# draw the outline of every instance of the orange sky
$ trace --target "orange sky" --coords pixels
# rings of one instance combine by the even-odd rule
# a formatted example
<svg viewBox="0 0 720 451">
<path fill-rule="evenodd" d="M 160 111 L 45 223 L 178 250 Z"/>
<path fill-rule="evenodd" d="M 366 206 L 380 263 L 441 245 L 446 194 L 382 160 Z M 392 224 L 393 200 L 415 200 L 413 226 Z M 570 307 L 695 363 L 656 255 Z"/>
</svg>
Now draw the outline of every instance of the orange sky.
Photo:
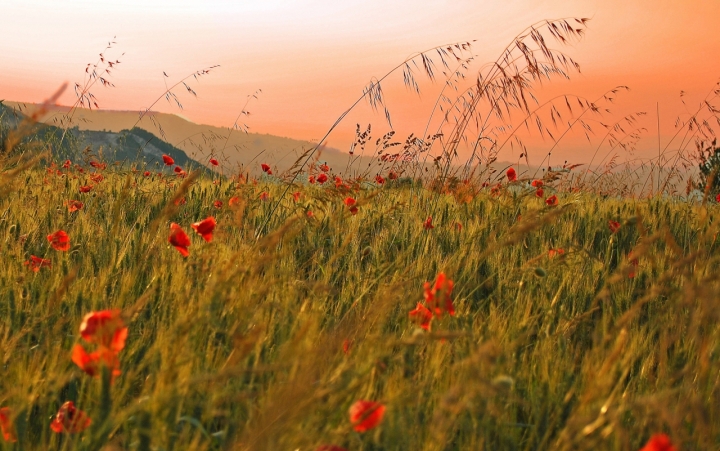
<svg viewBox="0 0 720 451">
<path fill-rule="evenodd" d="M 612 113 L 602 119 L 610 123 L 631 112 L 648 111 L 643 124 L 649 130 L 639 144 L 639 157 L 657 154 L 656 101 L 659 105 L 663 147 L 674 132 L 675 118 L 686 109 L 679 98 L 680 89 L 688 92 L 684 100 L 692 110 L 720 77 L 720 33 L 716 33 L 720 2 L 713 0 L 530 0 L 492 1 L 466 0 L 431 1 L 323 0 L 208 1 L 162 0 L 158 1 L 6 0 L 0 7 L 0 27 L 5 37 L 0 42 L 0 99 L 39 102 L 64 82 L 81 82 L 86 64 L 95 61 L 109 39 L 116 35 L 117 44 L 105 54 L 122 62 L 109 78 L 117 87 L 92 89 L 101 108 L 138 110 L 149 106 L 165 89 L 164 70 L 172 83 L 196 70 L 219 63 L 221 67 L 191 85 L 198 94 L 198 100 L 178 90 L 184 111 L 162 100 L 154 109 L 178 113 L 196 122 L 222 126 L 232 125 L 248 95 L 260 88 L 264 93 L 248 107 L 253 114 L 245 121 L 253 131 L 313 140 L 321 137 L 339 115 L 360 96 L 370 77 L 379 77 L 414 52 L 441 44 L 475 39 L 474 50 L 478 62 L 494 61 L 516 34 L 538 19 L 566 17 L 592 17 L 585 39 L 565 49 L 581 66 L 582 74 L 573 74 L 571 82 L 558 80 L 538 89 L 540 99 L 563 93 L 595 98 L 615 85 L 628 85 L 633 90 L 619 97 Z M 424 79 L 422 99 L 407 93 L 400 72 L 383 85 L 398 136 L 423 130 L 437 88 Z M 329 145 L 345 150 L 352 138 L 356 122 L 372 122 L 379 134 L 388 130 L 383 115 L 374 115 L 364 104 L 329 139 Z M 563 160 L 586 161 L 594 150 L 580 139 L 570 137 L 555 153 L 553 165 Z M 536 164 L 544 152 L 542 140 L 530 137 L 531 153 Z M 71 105 L 75 96 L 69 90 L 60 102 Z"/>
</svg>

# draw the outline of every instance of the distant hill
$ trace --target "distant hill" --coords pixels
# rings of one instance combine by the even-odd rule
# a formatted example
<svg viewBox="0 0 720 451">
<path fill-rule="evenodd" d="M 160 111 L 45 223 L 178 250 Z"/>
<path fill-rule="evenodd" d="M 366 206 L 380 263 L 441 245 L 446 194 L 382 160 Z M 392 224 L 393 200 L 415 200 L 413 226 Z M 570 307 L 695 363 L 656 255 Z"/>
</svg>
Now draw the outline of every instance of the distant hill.
<svg viewBox="0 0 720 451">
<path fill-rule="evenodd" d="M 110 136 L 104 137 L 86 132 L 116 133 L 132 129 L 134 134 L 140 133 L 135 129 L 141 129 L 152 134 L 185 153 L 191 158 L 207 166 L 212 155 L 218 159 L 226 170 L 234 171 L 240 168 L 244 171 L 259 172 L 260 163 L 270 163 L 277 174 L 291 167 L 298 157 L 306 150 L 316 146 L 312 142 L 266 134 L 248 133 L 228 128 L 197 124 L 173 114 L 150 112 L 139 121 L 140 112 L 134 111 L 91 110 L 79 108 L 73 112 L 71 125 L 86 133 L 89 141 L 96 145 L 106 145 L 111 142 Z M 47 124 L 60 126 L 66 123 L 70 108 L 63 106 L 51 106 L 46 114 L 39 119 Z M 344 168 L 348 162 L 348 154 L 332 148 L 324 148 L 320 158 L 320 162 L 326 162 L 332 167 Z M 30 115 L 39 105 L 6 101 L 5 104 Z M 369 158 L 363 158 L 355 164 L 366 167 L 373 160 Z"/>
<path fill-rule="evenodd" d="M 82 130 L 77 126 L 69 129 L 63 139 L 63 129 L 51 124 L 34 125 L 23 141 L 27 144 L 36 141 L 43 143 L 50 143 L 53 152 L 57 159 L 75 159 L 80 156 L 78 152 L 87 149 L 88 153 L 103 161 L 112 162 L 122 161 L 164 166 L 162 155 L 166 154 L 172 157 L 180 167 L 203 166 L 202 164 L 188 157 L 185 152 L 169 144 L 147 131 L 137 127 L 130 130 L 104 131 Z M 0 103 L 0 142 L 4 142 L 7 133 L 18 125 L 31 110 L 14 108 L 10 105 Z"/>
</svg>

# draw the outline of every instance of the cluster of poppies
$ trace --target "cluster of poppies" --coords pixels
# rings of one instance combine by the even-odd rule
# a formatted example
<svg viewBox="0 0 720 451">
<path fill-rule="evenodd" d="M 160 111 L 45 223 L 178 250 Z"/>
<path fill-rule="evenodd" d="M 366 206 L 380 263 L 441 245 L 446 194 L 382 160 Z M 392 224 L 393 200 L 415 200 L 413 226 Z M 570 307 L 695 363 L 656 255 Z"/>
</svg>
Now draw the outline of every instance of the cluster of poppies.
<svg viewBox="0 0 720 451">
<path fill-rule="evenodd" d="M 70 250 L 70 239 L 67 233 L 63 230 L 59 230 L 47 236 L 47 239 L 55 250 L 64 252 Z M 39 272 L 42 267 L 51 267 L 51 260 L 33 255 L 31 255 L 29 260 L 25 261 L 23 265 L 27 266 L 35 272 Z"/>
<path fill-rule="evenodd" d="M 165 165 L 168 166 L 172 166 L 176 163 L 175 162 L 173 158 L 163 153 L 162 158 L 162 159 Z M 184 177 L 187 175 L 185 171 L 178 165 L 177 164 L 173 170 L 179 177 Z"/>
<path fill-rule="evenodd" d="M 170 234 L 168 240 L 168 242 L 178 250 L 184 258 L 190 254 L 188 248 L 191 244 L 190 239 L 181 226 L 174 222 L 170 224 Z M 213 232 L 217 224 L 215 218 L 211 216 L 203 220 L 192 224 L 191 226 L 195 232 L 203 238 L 208 243 L 212 241 L 213 237 Z"/>
<path fill-rule="evenodd" d="M 535 196 L 539 198 L 543 198 L 545 193 L 543 188 L 544 184 L 543 180 L 536 179 L 531 182 L 531 186 L 535 189 Z M 506 175 L 509 182 L 515 182 L 518 180 L 517 173 L 514 168 L 511 167 L 506 171 Z M 558 204 L 558 199 L 556 195 L 553 195 L 546 198 L 545 201 L 546 205 L 550 206 L 554 206 Z"/>
<path fill-rule="evenodd" d="M 450 279 L 441 271 L 437 276 L 434 283 L 428 282 L 424 282 L 424 298 L 425 304 L 418 302 L 416 308 L 409 312 L 410 319 L 422 328 L 426 330 L 430 330 L 431 323 L 434 317 L 441 318 L 444 312 L 454 317 L 455 311 L 451 296 L 454 286 L 454 282 Z"/>
</svg>

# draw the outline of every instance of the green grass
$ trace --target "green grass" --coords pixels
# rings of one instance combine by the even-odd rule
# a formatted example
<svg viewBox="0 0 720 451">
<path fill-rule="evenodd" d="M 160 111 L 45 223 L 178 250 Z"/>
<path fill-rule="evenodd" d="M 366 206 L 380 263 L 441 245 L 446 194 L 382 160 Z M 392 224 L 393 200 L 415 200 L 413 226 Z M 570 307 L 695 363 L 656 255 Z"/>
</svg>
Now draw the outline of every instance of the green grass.
<svg viewBox="0 0 720 451">
<path fill-rule="evenodd" d="M 284 187 L 266 180 L 257 185 L 198 178 L 179 188 L 179 183 L 110 168 L 90 194 L 77 193 L 88 175 L 64 170 L 69 176 L 50 175 L 38 167 L 4 179 L 6 192 L 0 199 L 0 350 L 0 406 L 11 408 L 19 442 L 0 442 L 0 449 L 49 450 L 175 450 L 204 449 L 313 450 L 322 444 L 335 444 L 351 450 L 436 450 L 639 449 L 652 433 L 667 432 L 680 449 L 716 449 L 720 444 L 720 300 L 717 207 L 666 200 L 604 200 L 593 195 L 558 193 L 559 206 L 551 207 L 515 186 L 494 197 L 486 188 L 469 203 L 458 204 L 452 195 L 388 183 L 382 188 L 370 185 L 353 194 L 359 201 L 359 213 L 351 216 L 342 201 L 347 195 L 330 187 L 298 187 L 304 197 L 296 205 L 289 194 L 270 222 L 268 236 L 254 238 L 272 204 L 258 200 L 263 190 L 275 201 Z M 103 400 L 102 382 L 83 373 L 70 361 L 70 349 L 80 341 L 79 325 L 86 312 L 121 308 L 130 332 L 120 357 L 122 373 L 110 388 L 110 401 Z M 423 298 L 423 282 L 433 281 L 440 271 L 456 282 L 452 297 L 457 313 L 433 321 L 431 333 L 421 330 L 407 316 Z M 348 407 L 358 399 L 378 400 L 388 406 L 380 427 L 359 435 L 348 420 Z M 69 399 L 92 417 L 94 424 L 81 434 L 54 434 L 49 426 L 60 405 Z M 185 259 L 168 243 L 169 222 L 179 223 L 191 237 L 190 256 Z M 212 214 L 219 224 L 213 243 L 204 243 L 189 225 Z M 53 250 L 45 237 L 60 228 L 70 234 L 72 249 L 66 253 Z M 52 265 L 35 273 L 22 264 L 31 254 L 51 259 Z M 63 203 L 74 198 L 85 202 L 84 209 L 70 214 Z M 626 255 L 631 252 L 640 259 L 633 279 Z M 171 200 L 180 188 L 188 203 L 175 208 Z M 611 219 L 624 223 L 614 235 L 606 223 Z M 421 223 L 432 213 L 435 229 L 424 230 Z M 547 251 L 559 248 L 566 254 L 550 258 Z M 240 205 L 226 206 L 231 196 L 241 197 Z M 353 341 L 348 355 L 342 351 L 345 339 Z"/>
</svg>

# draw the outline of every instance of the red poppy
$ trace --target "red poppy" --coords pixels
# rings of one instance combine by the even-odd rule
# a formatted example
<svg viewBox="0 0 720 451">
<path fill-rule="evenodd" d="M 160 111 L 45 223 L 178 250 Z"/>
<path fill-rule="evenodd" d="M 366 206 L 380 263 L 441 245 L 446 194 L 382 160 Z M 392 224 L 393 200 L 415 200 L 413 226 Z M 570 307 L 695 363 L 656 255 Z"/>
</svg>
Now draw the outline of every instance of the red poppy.
<svg viewBox="0 0 720 451">
<path fill-rule="evenodd" d="M 185 172 L 184 171 L 180 166 L 176 166 L 174 169 L 174 172 L 179 173 Z"/>
<path fill-rule="evenodd" d="M 390 171 L 388 175 L 388 178 L 391 180 L 396 180 L 398 178 L 398 174 L 394 171 Z"/>
<path fill-rule="evenodd" d="M 197 234 L 201 235 L 203 239 L 207 242 L 211 242 L 213 237 L 213 231 L 217 224 L 214 217 L 211 216 L 201 221 L 194 223 L 191 226 Z"/>
<path fill-rule="evenodd" d="M 548 252 L 549 259 L 550 258 L 552 258 L 556 256 L 557 255 L 564 255 L 565 253 L 564 249 L 560 248 L 556 249 L 550 249 Z"/>
<path fill-rule="evenodd" d="M 328 176 L 324 173 L 321 173 L 317 178 L 317 182 L 321 184 L 323 184 L 328 180 Z"/>
<path fill-rule="evenodd" d="M 148 171 L 146 171 L 143 173 L 144 177 L 149 177 L 151 173 Z"/>
<path fill-rule="evenodd" d="M 510 182 L 513 182 L 517 180 L 517 176 L 516 172 L 514 168 L 510 167 L 507 171 L 506 174 L 507 177 Z"/>
<path fill-rule="evenodd" d="M 294 192 L 293 194 L 293 198 L 294 202 L 298 202 L 300 200 L 301 194 L 300 192 Z"/>
<path fill-rule="evenodd" d="M 165 164 L 165 165 L 170 166 L 174 164 L 174 159 L 171 157 L 167 155 L 162 155 L 162 159 Z"/>
<path fill-rule="evenodd" d="M 71 162 L 72 161 L 68 159 L 63 163 L 62 167 L 68 169 L 66 168 L 70 168 L 72 164 Z"/>
<path fill-rule="evenodd" d="M 415 309 L 409 312 L 410 319 L 414 322 L 419 324 L 421 328 L 426 330 L 430 330 L 430 326 L 433 315 L 431 311 L 421 303 L 418 303 Z"/>
<path fill-rule="evenodd" d="M 93 182 L 97 183 L 101 182 L 104 178 L 102 174 L 92 174 L 91 173 L 90 178 Z"/>
<path fill-rule="evenodd" d="M 652 436 L 643 448 L 638 451 L 675 451 L 676 448 L 673 445 L 669 437 L 665 434 L 660 433 Z"/>
<path fill-rule="evenodd" d="M 353 343 L 352 340 L 346 339 L 345 339 L 342 346 L 343 352 L 345 355 L 349 355 L 350 351 L 351 348 Z"/>
<path fill-rule="evenodd" d="M 541 198 L 542 198 L 544 194 L 544 190 L 542 188 L 538 188 L 535 193 L 536 197 Z"/>
<path fill-rule="evenodd" d="M 637 269 L 639 266 L 639 262 L 638 258 L 633 258 L 631 253 L 628 256 L 628 260 L 630 264 L 632 267 L 628 273 L 628 278 L 634 278 L 636 275 Z"/>
<path fill-rule="evenodd" d="M 355 199 L 351 197 L 346 197 L 343 202 L 348 208 L 349 206 L 349 211 L 354 215 L 358 213 L 358 208 L 356 205 L 356 201 Z"/>
<path fill-rule="evenodd" d="M 85 373 L 92 377 L 99 377 L 102 373 L 102 366 L 108 367 L 111 371 L 113 378 L 121 374 L 119 360 L 116 352 L 106 348 L 99 348 L 95 351 L 88 353 L 82 345 L 77 344 L 72 348 L 71 360 Z"/>
<path fill-rule="evenodd" d="M 620 228 L 621 227 L 620 223 L 612 220 L 609 220 L 608 222 L 608 226 L 611 232 L 612 233 L 616 233 Z"/>
<path fill-rule="evenodd" d="M 334 179 L 335 185 L 337 189 L 343 185 L 342 178 L 338 176 L 335 176 Z"/>
<path fill-rule="evenodd" d="M 531 182 L 531 186 L 538 188 L 540 188 L 542 187 L 544 183 L 542 180 L 536 179 Z"/>
<path fill-rule="evenodd" d="M 436 316 L 440 317 L 444 311 L 453 316 L 455 312 L 451 297 L 454 286 L 454 282 L 448 278 L 442 272 L 438 274 L 434 285 L 429 282 L 424 282 L 424 298 L 428 307 L 433 310 Z"/>
<path fill-rule="evenodd" d="M 269 194 L 266 192 L 262 192 L 259 197 L 260 200 L 265 202 L 269 201 Z"/>
<path fill-rule="evenodd" d="M 715 198 L 716 202 L 720 202 L 720 194 L 718 194 Z"/>
<path fill-rule="evenodd" d="M 213 206 L 218 209 L 222 208 L 223 204 L 223 202 L 219 200 L 217 200 L 213 202 Z"/>
<path fill-rule="evenodd" d="M 322 172 L 328 172 L 330 169 L 328 165 L 327 164 L 323 164 L 319 166 L 319 167 Z"/>
<path fill-rule="evenodd" d="M 545 200 L 545 203 L 549 206 L 553 206 L 557 205 L 558 200 L 556 195 L 553 195 Z"/>
<path fill-rule="evenodd" d="M 376 175 L 375 180 L 378 184 L 383 185 L 385 183 L 385 179 L 380 175 Z"/>
<path fill-rule="evenodd" d="M 210 158 L 209 163 L 214 166 L 218 166 L 219 164 L 218 160 L 214 158 Z"/>
<path fill-rule="evenodd" d="M 306 214 L 308 218 L 312 218 L 314 215 L 314 213 L 310 210 L 308 210 Z"/>
<path fill-rule="evenodd" d="M 42 258 L 32 255 L 31 255 L 29 261 L 25 261 L 23 265 L 28 266 L 35 272 L 38 272 L 41 267 L 51 267 L 51 260 Z"/>
<path fill-rule="evenodd" d="M 83 193 L 87 193 L 91 191 L 92 190 L 92 186 L 90 185 L 86 185 L 84 186 L 80 186 L 79 188 L 79 192 Z"/>
<path fill-rule="evenodd" d="M 0 410 L 0 430 L 2 433 L 3 437 L 6 442 L 16 442 L 17 439 L 11 419 L 12 411 L 7 407 L 2 407 Z"/>
<path fill-rule="evenodd" d="M 461 231 L 463 226 L 462 225 L 460 222 L 455 222 L 455 228 L 457 231 Z"/>
<path fill-rule="evenodd" d="M 79 433 L 89 427 L 92 421 L 84 411 L 77 409 L 72 401 L 66 401 L 60 408 L 50 426 L 53 431 L 57 433 Z"/>
<path fill-rule="evenodd" d="M 424 229 L 427 230 L 433 229 L 434 227 L 432 223 L 432 218 L 431 216 L 427 216 L 429 217 L 424 221 L 423 226 Z"/>
<path fill-rule="evenodd" d="M 89 343 L 94 343 L 103 348 L 105 348 L 117 353 L 123 349 L 127 338 L 128 330 L 123 321 L 120 310 L 114 309 L 88 313 L 84 318 L 80 326 L 80 333 L 82 338 Z"/>
<path fill-rule="evenodd" d="M 350 421 L 353 425 L 353 429 L 358 432 L 364 432 L 377 427 L 382 420 L 385 412 L 385 406 L 377 402 L 362 400 L 358 400 L 350 407 L 349 411 Z"/>
<path fill-rule="evenodd" d="M 183 257 L 187 257 L 189 255 L 188 246 L 190 246 L 190 240 L 188 236 L 179 225 L 175 223 L 171 223 L 170 228 L 171 232 L 169 236 L 168 241 L 180 252 Z"/>
<path fill-rule="evenodd" d="M 71 213 L 80 210 L 85 206 L 82 202 L 74 200 L 71 200 L 66 202 L 67 207 L 69 212 Z"/>
<path fill-rule="evenodd" d="M 239 197 L 235 196 L 233 197 L 231 197 L 228 201 L 228 205 L 231 206 L 232 206 L 239 203 L 240 199 Z"/>
<path fill-rule="evenodd" d="M 186 198 L 184 197 L 177 199 L 174 201 L 174 205 L 178 206 L 187 204 L 186 203 Z"/>
<path fill-rule="evenodd" d="M 68 235 L 64 230 L 59 230 L 54 233 L 47 236 L 47 240 L 51 243 L 51 245 L 55 250 L 62 251 L 68 251 L 70 248 L 70 240 Z"/>
<path fill-rule="evenodd" d="M 106 169 L 107 165 L 106 163 L 101 163 L 94 161 L 92 161 L 89 163 L 92 167 L 103 170 Z"/>
<path fill-rule="evenodd" d="M 315 184 L 316 181 L 315 176 L 309 176 L 309 179 L 308 180 L 310 184 Z"/>
<path fill-rule="evenodd" d="M 269 165 L 265 163 L 262 163 L 261 165 L 262 171 L 268 174 L 268 175 L 272 175 L 272 171 Z"/>
</svg>

